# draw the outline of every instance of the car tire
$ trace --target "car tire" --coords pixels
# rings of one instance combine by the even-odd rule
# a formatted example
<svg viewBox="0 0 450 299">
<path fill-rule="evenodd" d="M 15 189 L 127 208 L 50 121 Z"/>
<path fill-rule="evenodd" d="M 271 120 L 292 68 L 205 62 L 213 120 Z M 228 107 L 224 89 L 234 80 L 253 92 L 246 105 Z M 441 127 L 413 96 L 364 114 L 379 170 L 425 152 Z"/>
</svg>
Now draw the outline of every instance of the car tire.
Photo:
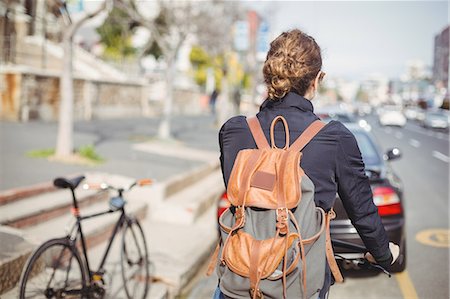
<svg viewBox="0 0 450 299">
<path fill-rule="evenodd" d="M 402 272 L 405 270 L 407 261 L 407 253 L 406 242 L 407 241 L 403 240 L 400 247 L 400 253 L 399 257 L 395 263 L 391 266 L 390 271 L 392 273 L 397 273 Z"/>
</svg>

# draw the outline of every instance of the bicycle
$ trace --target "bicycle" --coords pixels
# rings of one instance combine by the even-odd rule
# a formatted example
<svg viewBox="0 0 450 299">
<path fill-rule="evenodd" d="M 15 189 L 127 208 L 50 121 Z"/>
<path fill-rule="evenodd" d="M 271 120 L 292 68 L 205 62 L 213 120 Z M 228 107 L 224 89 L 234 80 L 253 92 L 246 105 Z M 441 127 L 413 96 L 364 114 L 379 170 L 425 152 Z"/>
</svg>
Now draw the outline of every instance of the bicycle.
<svg viewBox="0 0 450 299">
<path fill-rule="evenodd" d="M 72 179 L 58 178 L 54 180 L 54 185 L 58 188 L 71 189 L 73 201 L 72 206 L 72 213 L 76 221 L 65 237 L 48 240 L 41 245 L 31 254 L 21 275 L 20 281 L 19 298 L 103 298 L 106 293 L 104 277 L 106 272 L 104 268 L 107 258 L 116 235 L 122 230 L 122 238 L 120 259 L 122 278 L 126 295 L 128 299 L 146 298 L 150 285 L 149 260 L 146 241 L 142 228 L 137 219 L 124 211 L 126 202 L 123 197 L 123 193 L 137 186 L 151 185 L 152 181 L 148 179 L 138 180 L 127 188 L 117 188 L 104 183 L 100 184 L 85 184 L 83 189 L 95 189 L 116 191 L 117 195 L 110 198 L 108 210 L 88 215 L 81 216 L 74 191 L 86 177 L 80 176 Z M 86 243 L 81 224 L 84 220 L 120 211 L 120 217 L 114 227 L 97 271 L 92 272 L 87 253 L 88 249 Z"/>
</svg>

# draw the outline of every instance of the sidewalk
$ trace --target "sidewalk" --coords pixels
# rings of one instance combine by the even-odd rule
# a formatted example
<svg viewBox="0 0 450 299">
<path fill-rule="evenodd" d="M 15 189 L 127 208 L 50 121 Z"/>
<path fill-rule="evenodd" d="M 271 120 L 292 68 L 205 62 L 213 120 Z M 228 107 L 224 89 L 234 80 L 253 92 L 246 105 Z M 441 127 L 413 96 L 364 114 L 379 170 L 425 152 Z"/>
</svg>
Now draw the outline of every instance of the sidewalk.
<svg viewBox="0 0 450 299">
<path fill-rule="evenodd" d="M 94 144 L 97 152 L 107 161 L 97 166 L 70 165 L 47 161 L 46 159 L 30 158 L 26 156 L 27 151 L 54 148 L 56 143 L 57 123 L 32 122 L 24 123 L 0 122 L 0 191 L 39 183 L 53 180 L 56 176 L 64 176 L 93 171 L 115 173 L 136 178 L 148 177 L 158 180 L 162 180 L 178 173 L 190 170 L 203 164 L 203 161 L 186 156 L 181 153 L 169 156 L 160 154 L 161 152 L 136 148 L 139 143 L 150 141 L 156 136 L 158 125 L 158 119 L 150 118 L 140 118 L 136 119 L 108 120 L 75 123 L 74 140 L 75 147 Z M 213 124 L 213 118 L 209 116 L 200 116 L 196 117 L 173 117 L 172 122 L 172 130 L 174 138 L 186 146 L 192 148 L 218 152 L 217 129 Z M 168 142 L 163 146 L 169 149 L 175 146 Z"/>
</svg>

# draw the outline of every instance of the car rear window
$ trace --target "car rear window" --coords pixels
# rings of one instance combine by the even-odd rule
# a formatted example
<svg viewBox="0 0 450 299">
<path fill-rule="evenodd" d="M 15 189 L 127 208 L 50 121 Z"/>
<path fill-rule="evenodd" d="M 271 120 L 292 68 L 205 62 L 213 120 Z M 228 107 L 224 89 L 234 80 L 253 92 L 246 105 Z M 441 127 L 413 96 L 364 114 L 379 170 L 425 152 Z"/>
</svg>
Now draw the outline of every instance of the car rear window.
<svg viewBox="0 0 450 299">
<path fill-rule="evenodd" d="M 364 132 L 358 131 L 354 131 L 353 134 L 354 134 L 361 152 L 363 160 L 366 165 L 379 165 L 381 162 L 380 158 L 380 154 L 378 153 L 377 149 L 368 135 L 367 136 Z"/>
</svg>

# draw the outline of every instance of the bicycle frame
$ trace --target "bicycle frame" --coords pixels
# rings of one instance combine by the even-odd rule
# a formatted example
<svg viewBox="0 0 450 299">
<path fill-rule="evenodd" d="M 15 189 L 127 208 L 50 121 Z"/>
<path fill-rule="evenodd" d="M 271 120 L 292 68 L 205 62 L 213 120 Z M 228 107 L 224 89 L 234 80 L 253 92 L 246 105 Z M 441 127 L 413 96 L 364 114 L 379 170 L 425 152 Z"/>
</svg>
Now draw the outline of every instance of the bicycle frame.
<svg viewBox="0 0 450 299">
<path fill-rule="evenodd" d="M 112 245 L 116 235 L 121 227 L 128 221 L 128 216 L 126 215 L 124 207 L 114 210 L 110 209 L 105 211 L 83 216 L 81 216 L 79 210 L 77 201 L 75 195 L 74 190 L 72 190 L 73 204 L 72 214 L 76 217 L 76 223 L 72 227 L 69 232 L 68 237 L 72 242 L 76 243 L 79 235 L 81 243 L 82 252 L 88 273 L 89 281 L 90 285 L 94 280 L 94 275 L 99 273 L 103 274 L 103 268 Z M 89 219 L 117 212 L 121 212 L 120 218 L 118 220 L 109 238 L 108 245 L 100 263 L 97 271 L 91 271 L 87 250 L 86 240 L 82 230 L 81 223 L 84 220 Z M 122 197 L 122 192 L 119 191 L 119 196 Z"/>
</svg>

